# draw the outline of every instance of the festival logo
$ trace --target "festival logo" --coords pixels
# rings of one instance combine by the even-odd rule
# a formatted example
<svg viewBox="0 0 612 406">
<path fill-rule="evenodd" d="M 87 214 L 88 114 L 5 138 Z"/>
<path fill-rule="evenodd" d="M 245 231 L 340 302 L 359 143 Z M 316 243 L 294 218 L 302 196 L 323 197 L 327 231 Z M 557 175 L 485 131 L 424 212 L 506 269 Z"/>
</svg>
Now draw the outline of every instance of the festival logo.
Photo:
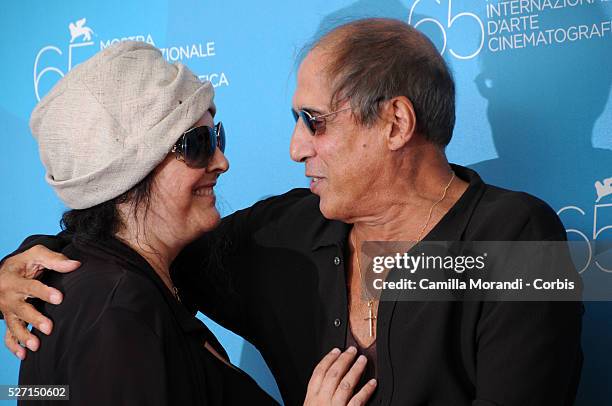
<svg viewBox="0 0 612 406">
<path fill-rule="evenodd" d="M 611 177 L 601 181 L 596 181 L 595 184 L 596 191 L 597 195 L 597 198 L 596 203 L 597 203 L 603 198 L 612 194 L 612 177 Z"/>
<path fill-rule="evenodd" d="M 84 18 L 79 20 L 75 23 L 70 23 L 69 26 L 71 37 L 70 43 L 73 43 L 78 37 L 83 36 L 83 41 L 91 41 L 91 35 L 94 31 L 90 28 L 83 25 L 86 23 L 86 18 Z"/>
<path fill-rule="evenodd" d="M 442 44 L 439 48 L 441 54 L 444 54 L 448 47 L 448 51 L 454 58 L 462 60 L 475 58 L 483 49 L 485 37 L 485 30 L 483 22 L 476 14 L 469 12 L 458 12 L 453 9 L 452 0 L 447 0 L 447 4 L 443 5 L 441 0 L 415 0 L 410 10 L 409 14 L 408 23 L 418 28 L 422 25 L 429 24 L 439 29 L 442 39 Z M 472 46 L 472 49 L 460 51 L 447 46 L 449 35 L 459 36 L 461 27 L 463 29 L 476 29 L 478 33 L 478 42 Z M 427 13 L 428 17 L 418 19 L 416 13 Z"/>
<path fill-rule="evenodd" d="M 578 270 L 581 274 L 593 264 L 600 270 L 608 273 L 612 273 L 612 266 L 603 264 L 596 256 L 597 240 L 608 243 L 610 239 L 604 237 L 604 231 L 612 232 L 612 224 L 606 224 L 605 215 L 612 213 L 612 177 L 596 181 L 594 185 L 597 198 L 593 206 L 593 216 L 592 233 L 588 233 L 575 228 L 567 228 L 568 237 L 575 236 L 580 240 L 585 241 L 587 250 L 585 255 L 584 266 Z M 573 212 L 583 216 L 587 216 L 587 212 L 582 208 L 574 205 L 564 207 L 556 213 L 560 216 L 564 213 L 569 213 Z M 607 199 L 608 203 L 600 202 Z M 609 244 L 602 244 L 607 247 Z"/>
<path fill-rule="evenodd" d="M 193 59 L 210 58 L 216 56 L 215 41 L 210 41 L 203 43 L 187 44 L 175 46 L 160 47 L 155 43 L 151 34 L 140 34 L 100 40 L 97 47 L 92 36 L 97 36 L 92 28 L 87 25 L 87 18 L 82 18 L 74 22 L 70 22 L 67 27 L 71 38 L 66 46 L 48 45 L 39 50 L 34 61 L 33 78 L 34 91 L 37 102 L 41 99 L 43 88 L 48 91 L 55 83 L 75 66 L 92 56 L 98 51 L 122 41 L 131 40 L 145 42 L 158 48 L 166 60 L 172 63 L 177 62 L 186 63 Z M 229 86 L 229 81 L 225 72 L 210 72 L 199 75 L 200 80 L 210 81 L 214 87 Z M 64 67 L 53 65 L 47 61 L 54 60 L 52 54 L 66 56 L 66 63 Z"/>
<path fill-rule="evenodd" d="M 436 44 L 441 54 L 449 53 L 455 59 L 466 60 L 475 58 L 484 50 L 494 53 L 527 48 L 534 48 L 588 40 L 595 40 L 612 36 L 612 19 L 601 13 L 595 13 L 585 20 L 580 17 L 588 7 L 594 10 L 610 0 L 536 0 L 524 1 L 488 0 L 484 2 L 477 2 L 468 10 L 462 9 L 450 0 L 414 0 L 409 12 L 408 23 L 421 30 Z"/>
</svg>

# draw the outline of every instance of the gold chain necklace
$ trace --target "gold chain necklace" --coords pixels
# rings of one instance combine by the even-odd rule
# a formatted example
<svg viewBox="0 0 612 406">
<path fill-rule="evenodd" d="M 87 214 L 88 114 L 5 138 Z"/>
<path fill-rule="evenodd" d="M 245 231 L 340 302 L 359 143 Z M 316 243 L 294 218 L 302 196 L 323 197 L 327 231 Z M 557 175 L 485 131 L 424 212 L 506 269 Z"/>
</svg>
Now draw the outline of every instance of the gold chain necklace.
<svg viewBox="0 0 612 406">
<path fill-rule="evenodd" d="M 357 261 L 357 266 L 362 288 L 368 299 L 368 316 L 363 320 L 368 320 L 369 324 L 369 336 L 374 338 L 377 317 L 374 311 L 374 305 L 375 299 L 370 297 L 368 290 L 365 287 L 365 282 L 362 276 L 359 255 L 354 235 L 352 232 L 351 237 L 351 241 L 353 244 Z M 419 233 L 416 242 L 420 242 L 427 227 L 431 219 L 435 207 L 445 199 L 448 190 L 455 177 L 455 173 L 453 172 L 450 180 L 444 189 L 441 198 L 434 203 L 431 207 L 426 221 Z"/>
</svg>

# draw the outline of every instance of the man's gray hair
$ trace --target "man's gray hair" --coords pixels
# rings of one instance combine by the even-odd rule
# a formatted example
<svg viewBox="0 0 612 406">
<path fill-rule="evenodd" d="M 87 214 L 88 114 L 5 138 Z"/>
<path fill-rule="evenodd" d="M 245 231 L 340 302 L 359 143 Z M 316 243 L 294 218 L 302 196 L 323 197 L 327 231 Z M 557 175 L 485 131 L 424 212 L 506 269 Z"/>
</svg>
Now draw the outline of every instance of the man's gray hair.
<svg viewBox="0 0 612 406">
<path fill-rule="evenodd" d="M 332 87 L 331 109 L 336 109 L 341 102 L 349 100 L 356 117 L 363 125 L 370 126 L 379 118 L 379 108 L 383 102 L 398 96 L 406 96 L 412 103 L 416 114 L 417 131 L 432 143 L 444 147 L 450 142 L 455 122 L 455 85 L 449 69 L 444 60 L 430 40 L 414 28 L 399 20 L 380 18 L 368 18 L 347 23 L 336 28 L 317 41 L 310 50 L 322 49 L 329 58 L 328 63 L 324 68 Z"/>
</svg>

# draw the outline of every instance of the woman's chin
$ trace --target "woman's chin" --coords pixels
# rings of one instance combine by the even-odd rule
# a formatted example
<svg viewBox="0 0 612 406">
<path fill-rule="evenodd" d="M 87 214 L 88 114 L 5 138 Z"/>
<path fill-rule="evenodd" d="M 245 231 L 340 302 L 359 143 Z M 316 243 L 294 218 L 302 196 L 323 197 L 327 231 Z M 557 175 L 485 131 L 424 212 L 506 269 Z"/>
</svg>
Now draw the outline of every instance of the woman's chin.
<svg viewBox="0 0 612 406">
<path fill-rule="evenodd" d="M 213 230 L 220 224 L 221 218 L 220 214 L 214 206 L 211 210 L 207 210 L 206 214 L 202 215 L 200 222 L 199 221 L 200 226 L 199 228 L 201 233 L 209 232 Z"/>
</svg>

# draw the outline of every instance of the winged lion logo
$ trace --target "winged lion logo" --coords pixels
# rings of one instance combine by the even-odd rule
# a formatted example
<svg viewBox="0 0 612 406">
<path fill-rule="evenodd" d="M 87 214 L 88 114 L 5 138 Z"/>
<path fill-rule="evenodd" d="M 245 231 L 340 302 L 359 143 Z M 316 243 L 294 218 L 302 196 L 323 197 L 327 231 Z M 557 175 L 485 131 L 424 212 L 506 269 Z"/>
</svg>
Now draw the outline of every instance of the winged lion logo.
<svg viewBox="0 0 612 406">
<path fill-rule="evenodd" d="M 82 36 L 84 41 L 91 41 L 91 35 L 94 31 L 90 28 L 85 26 L 86 18 L 82 18 L 75 23 L 70 23 L 69 26 L 71 37 L 70 43 L 74 43 L 74 40 Z"/>
<path fill-rule="evenodd" d="M 599 202 L 602 198 L 611 194 L 612 194 L 612 177 L 604 180 L 602 181 L 604 182 L 599 181 L 595 182 L 595 186 L 598 198 L 597 198 L 596 202 Z"/>
</svg>

